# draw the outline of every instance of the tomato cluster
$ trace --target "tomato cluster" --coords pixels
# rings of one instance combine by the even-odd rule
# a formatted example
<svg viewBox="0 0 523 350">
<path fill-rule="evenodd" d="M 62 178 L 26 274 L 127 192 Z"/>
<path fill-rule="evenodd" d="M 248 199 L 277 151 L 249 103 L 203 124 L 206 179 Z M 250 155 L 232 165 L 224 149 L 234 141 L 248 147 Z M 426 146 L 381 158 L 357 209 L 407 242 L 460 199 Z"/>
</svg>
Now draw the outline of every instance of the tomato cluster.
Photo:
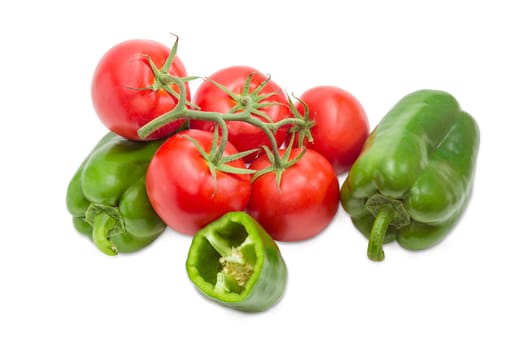
<svg viewBox="0 0 523 350">
<path fill-rule="evenodd" d="M 330 86 L 315 86 L 293 102 L 274 81 L 254 68 L 246 66 L 227 67 L 201 80 L 192 98 L 189 81 L 201 78 L 189 77 L 181 60 L 176 54 L 177 42 L 172 49 L 151 40 L 129 40 L 114 46 L 102 57 L 95 71 L 92 86 L 92 100 L 98 116 L 109 130 L 126 138 L 140 142 L 166 138 L 149 165 L 146 177 L 147 194 L 155 211 L 174 231 L 191 235 L 229 211 L 248 211 L 278 241 L 298 241 L 318 235 L 332 220 L 339 206 L 339 185 L 337 176 L 348 171 L 360 152 L 369 133 L 368 121 L 364 110 L 356 98 L 341 88 Z"/>
</svg>

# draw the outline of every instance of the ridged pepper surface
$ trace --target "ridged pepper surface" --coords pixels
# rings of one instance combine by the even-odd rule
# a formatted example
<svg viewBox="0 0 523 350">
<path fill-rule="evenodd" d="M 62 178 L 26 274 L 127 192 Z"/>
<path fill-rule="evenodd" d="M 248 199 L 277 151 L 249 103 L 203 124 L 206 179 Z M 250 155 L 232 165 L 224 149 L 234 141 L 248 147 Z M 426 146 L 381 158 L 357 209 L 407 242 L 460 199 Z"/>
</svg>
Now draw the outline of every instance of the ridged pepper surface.
<svg viewBox="0 0 523 350">
<path fill-rule="evenodd" d="M 372 260 L 379 261 L 384 259 L 383 244 L 395 240 L 406 249 L 419 250 L 431 247 L 444 239 L 461 217 L 466 207 L 472 191 L 476 160 L 479 147 L 479 128 L 474 119 L 461 109 L 456 99 L 446 92 L 434 90 L 418 90 L 404 97 L 389 111 L 369 136 L 362 152 L 350 171 L 341 189 L 341 204 L 357 228 L 369 239 L 367 256 Z"/>
<path fill-rule="evenodd" d="M 156 150 L 162 144 L 162 140 L 143 142 L 127 140 L 113 133 L 107 133 L 99 142 L 83 162 L 71 180 L 68 186 L 66 200 L 67 208 L 73 218 L 73 223 L 77 231 L 88 236 L 101 251 L 108 255 L 115 255 L 119 252 L 126 253 L 134 252 L 147 246 L 155 240 L 164 230 L 166 226 L 152 208 L 147 195 L 145 185 L 145 176 L 148 165 Z"/>
</svg>

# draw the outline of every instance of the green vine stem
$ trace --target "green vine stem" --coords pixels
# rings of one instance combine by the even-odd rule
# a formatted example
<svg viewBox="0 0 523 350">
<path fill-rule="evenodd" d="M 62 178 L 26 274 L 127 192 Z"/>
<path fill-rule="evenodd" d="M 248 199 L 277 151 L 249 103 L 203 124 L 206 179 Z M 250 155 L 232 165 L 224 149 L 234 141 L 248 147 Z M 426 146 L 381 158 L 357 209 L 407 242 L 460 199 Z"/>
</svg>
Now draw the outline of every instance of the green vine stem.
<svg viewBox="0 0 523 350">
<path fill-rule="evenodd" d="M 269 116 L 259 109 L 276 104 L 273 102 L 263 102 L 263 100 L 277 93 L 276 92 L 260 95 L 262 89 L 269 82 L 270 76 L 250 93 L 249 88 L 252 76 L 249 76 L 239 96 L 220 84 L 211 80 L 211 82 L 223 90 L 237 102 L 236 106 L 226 113 L 203 111 L 193 105 L 188 101 L 185 83 L 189 80 L 195 79 L 195 77 L 184 78 L 168 75 L 168 62 L 172 62 L 175 54 L 178 42 L 178 37 L 164 66 L 160 70 L 150 61 L 152 69 L 157 81 L 161 81 L 162 88 L 178 100 L 177 105 L 171 110 L 147 123 L 138 130 L 138 135 L 144 139 L 158 129 L 176 120 L 182 119 L 210 121 L 216 123 L 222 136 L 219 146 L 215 147 L 206 158 L 213 164 L 223 164 L 223 158 L 228 139 L 227 121 L 239 121 L 248 123 L 261 129 L 268 137 L 272 151 L 270 153 L 267 147 L 262 147 L 267 154 L 271 153 L 272 170 L 282 171 L 296 163 L 296 158 L 291 161 L 285 157 L 280 156 L 279 147 L 274 134 L 281 127 L 291 125 L 292 132 L 299 134 L 299 147 L 303 146 L 303 140 L 306 136 L 310 140 L 310 129 L 314 124 L 309 118 L 307 109 L 302 117 L 288 96 L 290 109 L 294 117 L 286 118 L 274 123 Z M 179 93 L 174 90 L 172 84 L 178 87 Z M 235 172 L 228 167 L 228 172 Z M 257 150 L 247 151 L 248 154 Z"/>
<path fill-rule="evenodd" d="M 274 136 L 273 131 L 286 125 L 296 125 L 302 128 L 308 127 L 307 122 L 300 118 L 287 118 L 276 123 L 270 122 L 265 122 L 252 116 L 253 112 L 253 108 L 248 99 L 244 99 L 245 103 L 245 108 L 241 112 L 233 113 L 222 113 L 205 111 L 190 109 L 186 107 L 187 95 L 183 79 L 178 77 L 172 77 L 172 82 L 179 87 L 179 101 L 174 109 L 156 118 L 145 125 L 138 130 L 138 134 L 141 138 L 145 138 L 156 130 L 167 124 L 179 119 L 192 119 L 209 121 L 217 123 L 220 127 L 222 134 L 222 141 L 219 149 L 216 153 L 215 159 L 220 158 L 223 154 L 228 137 L 227 132 L 226 121 L 239 121 L 246 122 L 261 129 L 268 136 L 275 158 L 276 166 L 283 166 L 282 161 L 278 154 L 278 145 Z"/>
</svg>

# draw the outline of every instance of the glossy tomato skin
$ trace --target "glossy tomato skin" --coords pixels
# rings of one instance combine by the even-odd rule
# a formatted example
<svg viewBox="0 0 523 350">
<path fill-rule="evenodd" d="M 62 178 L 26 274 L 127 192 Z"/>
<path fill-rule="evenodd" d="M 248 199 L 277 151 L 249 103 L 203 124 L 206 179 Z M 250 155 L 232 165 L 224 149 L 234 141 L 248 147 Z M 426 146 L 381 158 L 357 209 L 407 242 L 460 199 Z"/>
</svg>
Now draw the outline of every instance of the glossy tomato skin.
<svg viewBox="0 0 523 350">
<path fill-rule="evenodd" d="M 308 106 L 311 119 L 316 122 L 311 131 L 314 143 L 304 143 L 308 148 L 313 149 L 321 154 L 330 161 L 338 175 L 347 172 L 361 152 L 363 145 L 369 134 L 369 123 L 366 113 L 358 100 L 350 93 L 338 87 L 332 86 L 318 86 L 305 91 L 300 98 Z M 297 110 L 303 114 L 304 108 L 301 103 L 297 103 Z"/>
<path fill-rule="evenodd" d="M 245 66 L 231 66 L 218 71 L 213 74 L 199 86 L 195 93 L 193 102 L 204 111 L 213 111 L 223 113 L 229 112 L 237 103 L 225 92 L 208 80 L 210 79 L 226 87 L 234 93 L 239 95 L 249 75 L 253 74 L 249 90 L 252 91 L 267 79 L 266 75 L 251 67 Z M 260 128 L 241 121 L 227 121 L 227 127 L 230 141 L 240 152 L 252 149 L 258 149 L 263 145 L 270 145 L 269 140 L 265 134 Z M 261 91 L 261 95 L 275 92 L 279 93 L 261 101 L 261 103 L 279 103 L 275 105 L 259 109 L 271 117 L 273 122 L 277 122 L 291 115 L 286 96 L 282 89 L 271 79 Z M 213 131 L 216 124 L 211 122 L 196 120 L 190 120 L 191 128 Z M 284 143 L 288 127 L 279 129 L 275 136 L 278 144 Z M 245 157 L 246 162 L 250 162 L 262 153 L 261 151 Z M 265 120 L 257 116 L 258 119 Z"/>
<path fill-rule="evenodd" d="M 209 152 L 214 134 L 210 132 L 199 130 L 186 130 L 173 135 L 163 143 L 153 157 L 146 174 L 146 188 L 151 204 L 157 213 L 169 227 L 178 232 L 190 235 L 194 234 L 200 229 L 229 211 L 240 211 L 245 209 L 249 201 L 251 190 L 250 175 L 238 175 L 216 171 L 216 184 L 213 179 L 206 161 L 200 154 L 193 143 L 186 136 L 190 137 L 197 141 L 205 151 Z M 240 159 L 226 164 L 234 167 L 245 168 L 245 163 Z M 237 153 L 233 145 L 228 143 L 225 152 L 225 156 Z"/>
<path fill-rule="evenodd" d="M 326 228 L 333 219 L 339 207 L 339 182 L 332 165 L 322 156 L 314 150 L 307 150 L 306 154 L 294 165 L 283 172 L 279 189 L 277 185 L 274 172 L 267 173 L 253 181 L 251 199 L 248 211 L 267 231 L 275 240 L 291 242 L 304 240 L 316 236 Z M 257 170 L 263 169 L 271 165 L 265 154 L 253 162 L 251 168 Z M 300 149 L 293 149 L 291 153 L 291 160 L 299 154 Z"/>
<path fill-rule="evenodd" d="M 144 89 L 151 86 L 154 82 L 154 75 L 146 57 L 148 55 L 160 70 L 170 53 L 169 47 L 155 41 L 135 39 L 122 42 L 114 46 L 106 52 L 99 62 L 95 70 L 91 87 L 91 93 L 93 105 L 96 112 L 103 124 L 114 133 L 131 140 L 141 140 L 136 131 L 151 120 L 173 109 L 178 100 L 162 89 L 155 91 Z M 179 120 L 165 126 L 148 136 L 147 140 L 160 139 L 170 134 L 180 127 L 183 121 Z M 174 76 L 183 77 L 187 75 L 185 67 L 179 57 L 175 56 L 168 73 Z M 189 100 L 190 98 L 189 84 L 185 84 Z M 175 92 L 179 90 L 174 85 Z"/>
</svg>

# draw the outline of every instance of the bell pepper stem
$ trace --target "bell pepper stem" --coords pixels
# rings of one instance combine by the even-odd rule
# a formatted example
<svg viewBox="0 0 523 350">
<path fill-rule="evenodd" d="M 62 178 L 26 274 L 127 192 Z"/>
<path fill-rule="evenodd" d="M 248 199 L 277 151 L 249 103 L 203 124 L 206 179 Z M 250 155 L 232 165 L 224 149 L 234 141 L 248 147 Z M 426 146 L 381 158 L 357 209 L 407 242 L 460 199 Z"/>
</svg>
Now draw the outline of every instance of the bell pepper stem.
<svg viewBox="0 0 523 350">
<path fill-rule="evenodd" d="M 376 261 L 380 261 L 384 260 L 385 254 L 384 256 L 383 245 L 385 236 L 389 225 L 394 215 L 394 211 L 392 207 L 388 205 L 381 208 L 376 216 L 369 238 L 368 248 L 367 255 L 370 260 Z"/>
<path fill-rule="evenodd" d="M 94 218 L 92 235 L 93 241 L 98 249 L 107 255 L 114 256 L 118 254 L 118 250 L 109 239 L 110 231 L 114 228 L 116 223 L 115 219 L 105 212 L 101 210 Z"/>
</svg>

